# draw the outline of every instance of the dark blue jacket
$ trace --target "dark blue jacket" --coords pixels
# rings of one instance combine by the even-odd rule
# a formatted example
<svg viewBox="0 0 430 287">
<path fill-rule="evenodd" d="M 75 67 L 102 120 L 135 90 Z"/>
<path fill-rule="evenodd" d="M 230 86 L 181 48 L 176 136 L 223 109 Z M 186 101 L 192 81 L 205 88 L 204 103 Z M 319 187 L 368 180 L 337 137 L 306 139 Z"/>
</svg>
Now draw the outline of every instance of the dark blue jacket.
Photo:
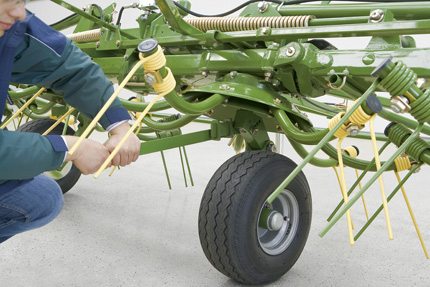
<svg viewBox="0 0 430 287">
<path fill-rule="evenodd" d="M 10 81 L 17 83 L 31 84 L 51 89 L 56 93 L 63 96 L 67 103 L 92 119 L 115 90 L 104 75 L 100 67 L 90 60 L 88 55 L 84 53 L 62 34 L 52 29 L 35 16 L 29 14 L 25 20 L 16 22 L 0 39 L 0 120 L 3 113 Z M 62 164 L 67 148 L 59 136 L 50 136 L 46 137 L 35 134 L 0 130 L 0 184 L 7 180 L 31 178 L 45 171 L 57 169 Z M 117 98 L 99 122 L 105 128 L 118 121 L 131 119 Z"/>
</svg>

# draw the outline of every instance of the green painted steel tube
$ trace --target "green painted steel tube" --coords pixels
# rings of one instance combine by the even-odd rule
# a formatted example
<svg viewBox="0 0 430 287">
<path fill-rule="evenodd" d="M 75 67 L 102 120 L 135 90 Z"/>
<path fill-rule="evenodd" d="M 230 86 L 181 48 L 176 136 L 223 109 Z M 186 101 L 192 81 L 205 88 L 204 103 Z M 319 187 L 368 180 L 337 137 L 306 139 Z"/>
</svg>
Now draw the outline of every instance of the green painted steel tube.
<svg viewBox="0 0 430 287">
<path fill-rule="evenodd" d="M 360 23 L 368 23 L 369 19 L 369 16 L 360 16 L 358 17 L 348 17 L 330 18 L 312 19 L 310 20 L 308 25 L 311 26 L 333 25 L 357 24 Z"/>
<path fill-rule="evenodd" d="M 394 113 L 389 111 L 385 109 L 383 109 L 378 115 L 383 118 L 389 121 L 393 121 L 404 124 L 407 127 L 411 129 L 415 129 L 418 127 L 419 123 L 416 121 Z M 426 125 L 422 128 L 422 133 L 427 134 L 425 135 L 430 135 L 430 126 Z"/>
<path fill-rule="evenodd" d="M 200 115 L 208 111 L 224 102 L 227 98 L 225 95 L 215 94 L 206 99 L 201 102 L 190 103 L 186 101 L 175 92 L 174 91 L 165 96 L 166 101 L 174 108 L 180 112 L 190 115 Z"/>
<path fill-rule="evenodd" d="M 419 164 L 415 165 L 401 181 L 387 198 L 387 203 L 389 203 L 394 196 L 405 183 L 415 171 L 423 165 L 423 162 Z M 357 240 L 370 225 L 383 209 L 383 205 L 381 205 L 368 221 L 365 224 L 362 228 L 356 235 L 353 240 Z"/>
<path fill-rule="evenodd" d="M 364 177 L 370 170 L 371 166 L 375 164 L 375 158 L 373 158 L 372 161 L 370 161 L 368 165 L 350 188 L 347 194 L 349 197 L 355 189 L 359 184 Z M 330 221 L 342 206 L 344 204 L 344 200 L 342 199 L 332 213 L 328 218 L 327 221 Z M 389 141 L 385 143 L 378 152 L 378 154 L 380 154 L 389 146 L 390 142 Z"/>
<path fill-rule="evenodd" d="M 334 127 L 326 135 L 320 142 L 309 154 L 303 161 L 302 163 L 295 168 L 292 172 L 277 188 L 268 198 L 268 203 L 272 203 L 276 198 L 282 191 L 294 178 L 303 168 L 310 160 L 323 146 L 327 144 L 329 140 L 333 137 L 334 133 L 339 129 L 360 105 L 374 92 L 377 87 L 379 83 L 379 79 L 377 79 L 368 89 L 358 101 L 354 105 Z"/>
<path fill-rule="evenodd" d="M 128 111 L 141 112 L 145 110 L 149 103 L 143 102 L 133 102 L 120 98 L 119 98 L 124 108 L 126 108 Z M 173 108 L 165 101 L 161 100 L 161 101 L 156 102 L 152 108 L 151 107 L 151 112 L 154 111 L 159 111 L 168 109 Z"/>
<path fill-rule="evenodd" d="M 36 92 L 40 90 L 40 87 L 34 86 L 18 91 L 9 91 L 9 94 L 12 99 L 15 100 L 26 97 L 34 95 Z"/>
<path fill-rule="evenodd" d="M 411 135 L 402 145 L 385 163 L 374 175 L 362 188 L 362 189 L 349 199 L 349 202 L 344 205 L 344 206 L 334 217 L 327 225 L 319 234 L 320 237 L 323 237 L 334 225 L 352 206 L 364 193 L 379 177 L 382 173 L 386 171 L 387 167 L 394 162 L 394 161 L 403 151 L 407 147 L 408 147 L 415 137 L 418 136 L 424 124 L 420 124 L 418 127 Z"/>
<path fill-rule="evenodd" d="M 150 117 L 146 117 L 141 121 L 151 128 L 157 130 L 169 130 L 176 129 L 182 127 L 195 120 L 198 116 L 195 116 L 185 115 L 174 121 L 168 122 L 163 122 L 155 121 L 149 118 Z"/>
<path fill-rule="evenodd" d="M 393 13 L 395 18 L 399 20 L 408 19 L 428 19 L 428 15 L 430 15 L 430 8 L 422 2 L 410 2 L 408 3 L 366 3 L 366 5 L 360 4 L 340 4 L 318 5 L 286 5 L 280 8 L 279 13 L 283 16 L 308 15 L 313 15 L 319 18 L 352 17 L 357 16 L 369 16 L 374 9 L 388 9 Z"/>
<path fill-rule="evenodd" d="M 321 159 L 316 157 L 312 157 L 309 163 L 315 166 L 320 167 L 324 167 L 324 168 L 336 166 L 339 162 L 331 158 L 327 159 Z M 297 153 L 300 156 L 304 159 L 305 158 L 309 155 L 309 153 L 303 146 L 303 145 L 295 141 L 288 137 L 287 138 L 291 145 Z"/>
<path fill-rule="evenodd" d="M 279 124 L 287 136 L 289 138 L 293 139 L 293 140 L 302 144 L 315 145 L 319 143 L 329 131 L 328 128 L 320 131 L 314 132 L 304 132 L 298 129 L 290 120 L 284 110 L 276 109 L 272 109 L 273 114 Z"/>
</svg>

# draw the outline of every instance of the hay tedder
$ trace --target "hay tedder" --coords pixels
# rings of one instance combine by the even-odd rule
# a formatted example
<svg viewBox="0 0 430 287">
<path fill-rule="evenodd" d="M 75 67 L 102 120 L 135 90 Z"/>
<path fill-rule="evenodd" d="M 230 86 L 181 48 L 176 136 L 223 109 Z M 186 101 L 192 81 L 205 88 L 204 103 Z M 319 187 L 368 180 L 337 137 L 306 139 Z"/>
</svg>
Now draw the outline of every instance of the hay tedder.
<svg viewBox="0 0 430 287">
<path fill-rule="evenodd" d="M 430 48 L 417 48 L 414 35 L 430 33 L 430 1 L 376 1 L 345 3 L 302 1 L 248 1 L 240 6 L 240 17 L 231 17 L 229 12 L 214 16 L 200 15 L 193 12 L 189 1 L 158 0 L 141 2 L 120 8 L 119 14 L 115 3 L 103 8 L 93 4 L 81 9 L 61 0 L 50 0 L 75 13 L 51 26 L 58 30 L 75 27 L 69 37 L 102 68 L 109 79 L 119 85 L 112 99 L 124 88 L 136 94 L 134 98 L 121 101 L 135 119 L 128 134 L 135 133 L 142 140 L 141 155 L 228 137 L 237 153 L 215 172 L 204 192 L 199 213 L 199 237 L 206 257 L 217 270 L 239 282 L 250 284 L 266 283 L 277 279 L 292 267 L 302 252 L 310 229 L 312 207 L 310 190 L 302 170 L 307 164 L 338 169 L 343 198 L 320 233 L 323 237 L 341 217 L 346 215 L 350 244 L 354 242 L 381 212 L 385 214 L 389 239 L 392 235 L 388 203 L 400 189 L 408 203 L 403 184 L 425 164 L 430 164 L 430 144 L 426 137 L 430 132 L 430 93 L 425 84 L 430 78 Z M 6 108 L 3 126 L 14 123 L 19 131 L 44 133 L 52 124 L 57 124 L 47 132 L 74 134 L 83 138 L 95 129 L 101 130 L 96 119 L 89 119 L 65 103 L 61 96 L 43 88 L 12 83 L 10 90 L 11 102 Z M 353 233 L 350 209 L 378 179 L 381 190 L 381 206 L 357 234 Z M 269 137 L 269 133 L 284 134 L 294 149 L 303 159 L 299 164 L 276 152 L 276 147 Z M 65 192 L 75 184 L 81 173 L 70 164 L 48 174 L 55 177 Z M 330 42 L 330 38 L 365 37 L 370 37 L 365 49 L 341 50 Z M 372 159 L 361 159 L 355 146 L 343 147 L 342 142 L 346 137 L 369 140 L 373 150 Z M 121 29 L 121 19 L 128 9 L 139 9 L 136 28 Z M 396 174 L 398 185 L 390 192 L 385 191 L 381 174 L 390 170 Z M 207 123 L 208 129 L 183 134 L 180 128 L 195 121 Z M 353 185 L 347 188 L 345 180 L 345 166 L 362 172 Z M 328 119 L 328 127 L 315 127 L 305 113 Z M 375 130 L 375 120 L 379 117 L 391 122 L 382 133 Z M 409 204 L 409 209 L 427 259 L 428 254 Z M 324 103 L 321 96 L 338 97 L 341 104 Z M 395 146 L 394 151 L 381 162 L 380 156 L 389 145 Z M 181 115 L 165 113 L 172 108 Z M 398 174 L 402 171 L 406 172 L 402 179 Z M 147 95 L 156 95 L 150 102 Z M 105 169 L 107 162 L 95 176 Z M 379 149 L 376 141 L 383 142 Z"/>
</svg>

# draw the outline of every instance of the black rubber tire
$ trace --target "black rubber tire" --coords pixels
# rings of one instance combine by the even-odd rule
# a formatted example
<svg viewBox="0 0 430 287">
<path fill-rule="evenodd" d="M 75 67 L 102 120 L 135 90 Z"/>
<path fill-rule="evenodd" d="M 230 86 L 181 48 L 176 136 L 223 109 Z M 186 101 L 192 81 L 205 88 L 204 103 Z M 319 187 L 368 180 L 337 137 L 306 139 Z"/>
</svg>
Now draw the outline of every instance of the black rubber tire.
<svg viewBox="0 0 430 287">
<path fill-rule="evenodd" d="M 16 131 L 42 134 L 52 126 L 56 121 L 51 119 L 36 119 L 28 122 L 19 127 Z M 81 173 L 77 167 L 73 163 L 69 172 L 62 177 L 55 180 L 61 188 L 63 193 L 64 194 L 72 188 L 76 183 L 80 179 Z M 54 135 L 61 135 L 64 127 L 64 123 L 61 123 L 53 129 L 49 134 Z M 67 135 L 72 135 L 75 133 L 72 128 L 68 127 L 67 130 Z M 45 173 L 49 176 L 49 172 Z"/>
<path fill-rule="evenodd" d="M 290 227 L 280 236 L 290 237 L 285 245 L 277 250 L 275 245 L 276 254 L 264 250 L 261 236 L 261 227 L 257 226 L 261 210 L 267 202 L 267 198 L 294 169 L 297 165 L 288 158 L 276 153 L 265 151 L 252 151 L 239 154 L 226 161 L 215 173 L 209 182 L 203 195 L 199 212 L 199 234 L 201 245 L 206 256 L 212 265 L 223 274 L 241 283 L 250 284 L 264 284 L 276 280 L 288 271 L 295 263 L 299 257 L 305 245 L 310 230 L 312 207 L 310 189 L 304 174 L 300 172 L 282 193 L 296 199 L 296 211 L 294 232 Z M 283 209 L 282 216 L 291 216 Z M 270 231 L 263 229 L 266 234 L 279 231 Z M 274 210 L 276 199 L 271 203 Z M 282 226 L 288 226 L 289 222 L 285 221 Z"/>
</svg>

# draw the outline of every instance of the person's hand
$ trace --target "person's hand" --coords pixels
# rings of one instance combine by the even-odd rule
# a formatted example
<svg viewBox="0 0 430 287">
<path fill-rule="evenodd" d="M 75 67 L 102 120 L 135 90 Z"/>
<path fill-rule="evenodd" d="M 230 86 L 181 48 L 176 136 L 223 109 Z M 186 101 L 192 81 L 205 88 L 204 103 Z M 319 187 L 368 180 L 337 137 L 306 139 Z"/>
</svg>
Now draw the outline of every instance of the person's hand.
<svg viewBox="0 0 430 287">
<path fill-rule="evenodd" d="M 91 174 L 97 171 L 109 156 L 110 154 L 109 150 L 102 144 L 98 142 L 94 141 L 90 139 L 84 139 L 76 151 L 71 155 L 67 154 L 65 161 L 72 161 L 82 174 Z M 74 136 L 64 136 L 69 151 L 79 138 Z M 110 163 L 108 167 L 112 165 Z"/>
<path fill-rule="evenodd" d="M 124 144 L 117 153 L 112 160 L 112 165 L 117 166 L 125 166 L 137 160 L 139 156 L 140 152 L 140 141 L 133 132 L 128 138 Z M 130 128 L 129 124 L 126 122 L 116 127 L 110 131 L 110 137 L 104 144 L 111 153 L 116 147 Z"/>
</svg>

